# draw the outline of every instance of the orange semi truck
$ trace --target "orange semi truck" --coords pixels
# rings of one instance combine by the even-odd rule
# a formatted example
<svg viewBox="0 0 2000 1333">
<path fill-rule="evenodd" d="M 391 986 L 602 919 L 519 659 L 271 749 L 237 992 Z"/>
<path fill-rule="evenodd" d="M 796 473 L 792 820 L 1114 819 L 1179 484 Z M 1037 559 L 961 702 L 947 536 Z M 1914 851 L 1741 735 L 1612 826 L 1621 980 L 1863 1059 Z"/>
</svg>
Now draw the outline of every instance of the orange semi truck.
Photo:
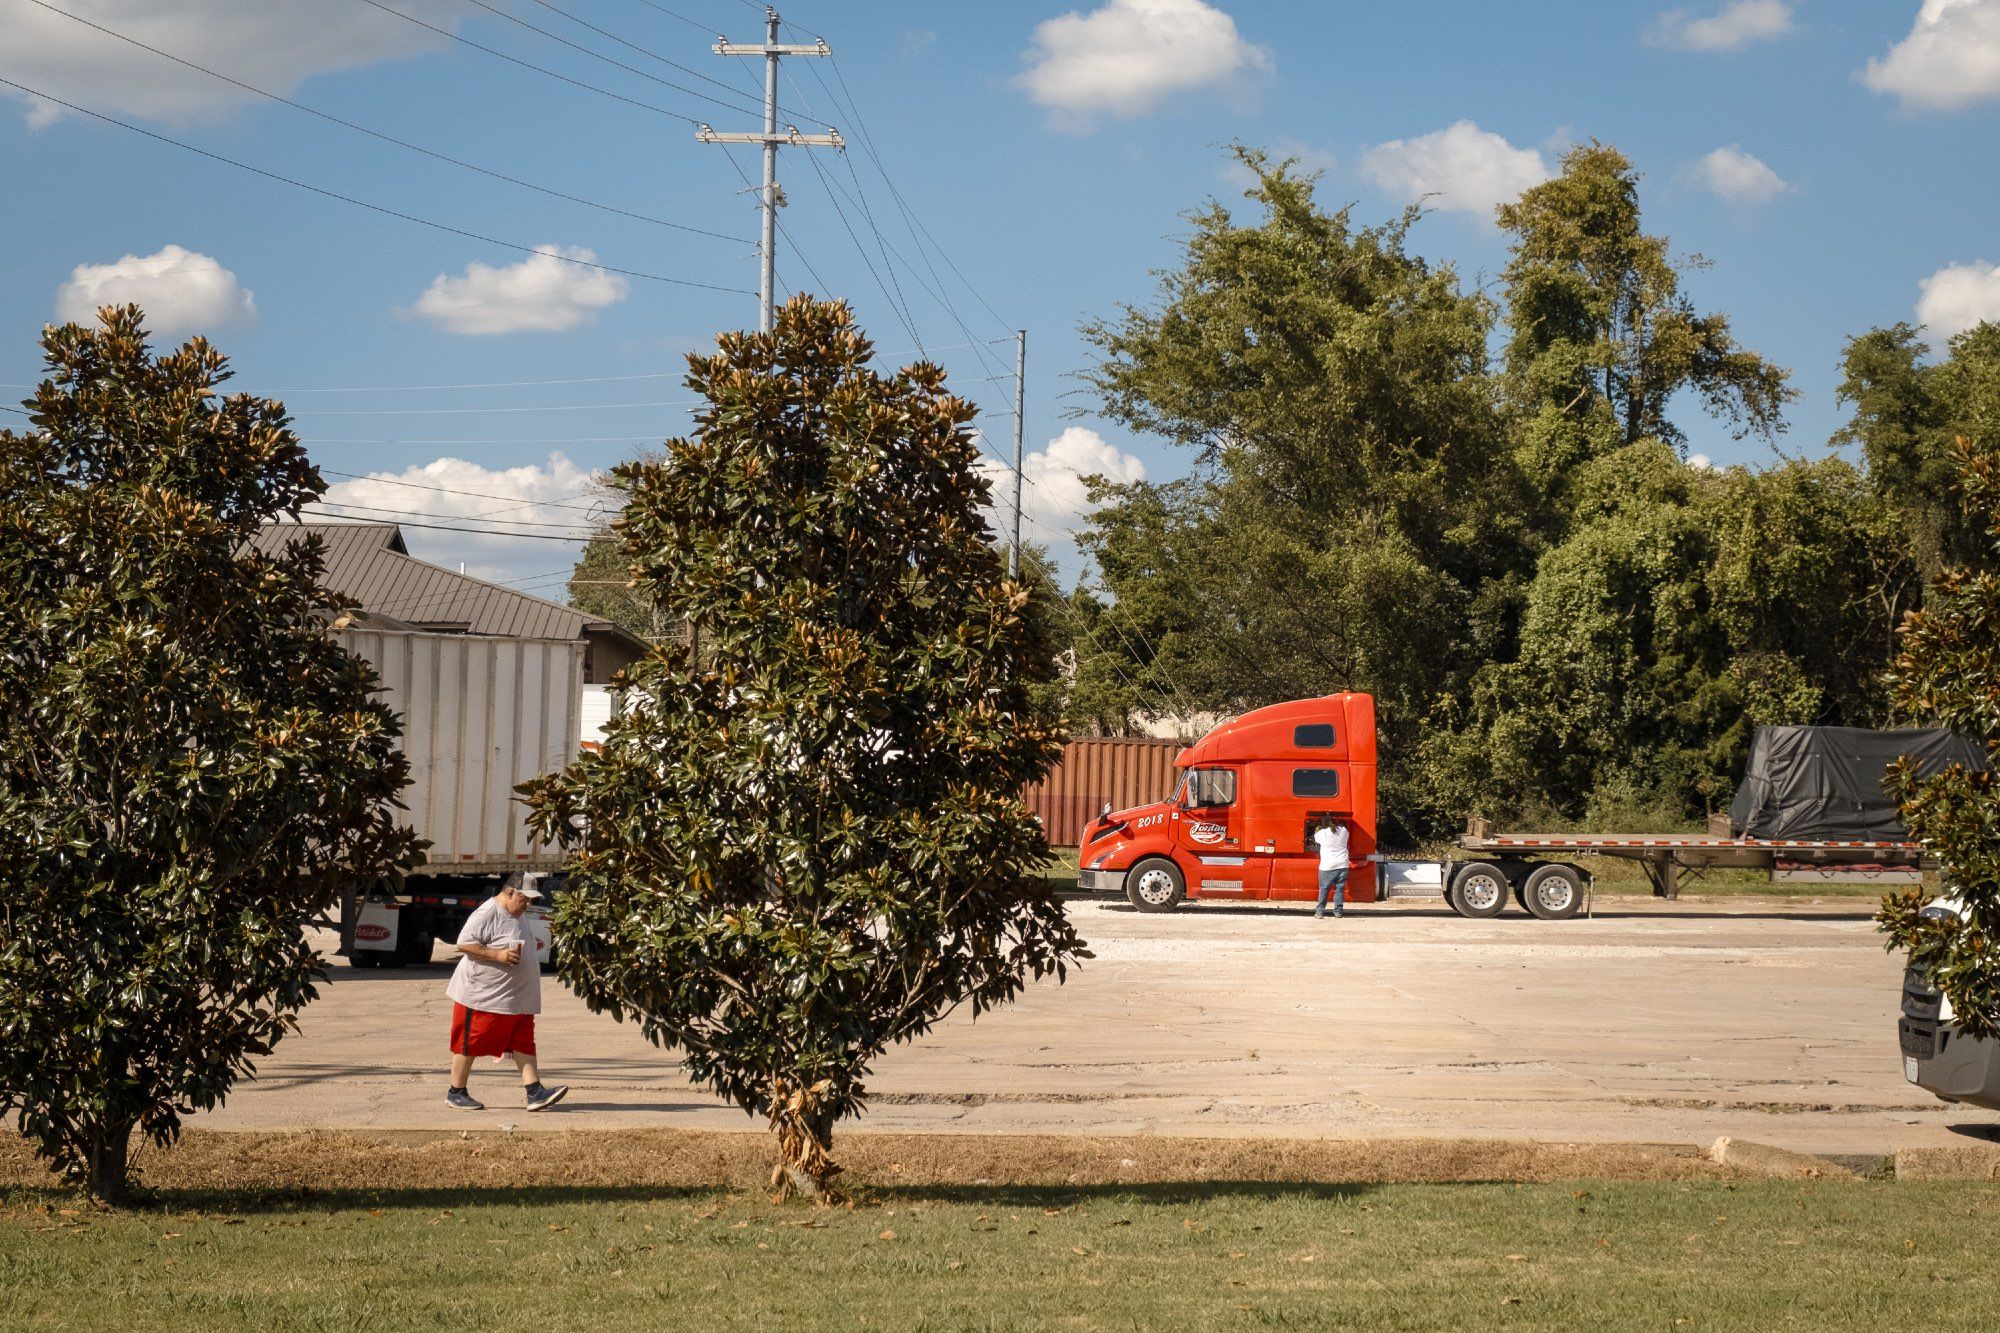
<svg viewBox="0 0 2000 1333">
<path fill-rule="evenodd" d="M 1122 894 L 1141 911 L 1170 911 L 1188 899 L 1310 901 L 1317 897 L 1317 851 L 1311 834 L 1329 816 L 1346 825 L 1350 835 L 1349 904 L 1392 898 L 1442 896 L 1459 915 L 1480 918 L 1498 915 L 1512 896 L 1528 913 L 1545 920 L 1567 919 L 1588 907 L 1593 877 L 1569 857 L 1600 856 L 1639 861 L 1659 897 L 1676 898 L 1683 877 L 1717 867 L 1768 869 L 1775 882 L 1920 882 L 1923 849 L 1906 841 L 1750 838 L 1722 828 L 1705 835 L 1627 834 L 1491 834 L 1475 819 L 1449 861 L 1383 859 L 1377 843 L 1377 743 L 1373 697 L 1342 693 L 1262 707 L 1221 725 L 1177 755 L 1175 790 L 1162 801 L 1125 810 L 1104 809 L 1083 831 L 1079 849 L 1079 889 Z"/>
</svg>

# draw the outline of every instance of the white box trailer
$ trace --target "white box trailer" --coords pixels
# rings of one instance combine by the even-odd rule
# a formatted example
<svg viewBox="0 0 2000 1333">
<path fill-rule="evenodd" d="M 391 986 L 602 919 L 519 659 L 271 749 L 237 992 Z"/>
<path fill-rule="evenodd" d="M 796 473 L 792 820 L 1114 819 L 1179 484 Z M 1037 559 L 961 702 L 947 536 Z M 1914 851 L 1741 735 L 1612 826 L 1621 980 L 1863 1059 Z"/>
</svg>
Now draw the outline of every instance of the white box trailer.
<svg viewBox="0 0 2000 1333">
<path fill-rule="evenodd" d="M 533 837 L 514 787 L 567 766 L 580 750 L 584 646 L 581 642 L 374 629 L 344 629 L 336 635 L 343 648 L 369 661 L 381 678 L 381 696 L 403 719 L 402 746 L 412 768 L 402 823 L 430 842 L 423 864 L 394 895 L 356 885 L 343 904 L 344 940 L 357 967 L 428 961 L 434 938 L 454 939 L 467 914 L 493 893 L 502 876 L 512 872 L 545 873 L 559 867 L 561 850 Z"/>
</svg>

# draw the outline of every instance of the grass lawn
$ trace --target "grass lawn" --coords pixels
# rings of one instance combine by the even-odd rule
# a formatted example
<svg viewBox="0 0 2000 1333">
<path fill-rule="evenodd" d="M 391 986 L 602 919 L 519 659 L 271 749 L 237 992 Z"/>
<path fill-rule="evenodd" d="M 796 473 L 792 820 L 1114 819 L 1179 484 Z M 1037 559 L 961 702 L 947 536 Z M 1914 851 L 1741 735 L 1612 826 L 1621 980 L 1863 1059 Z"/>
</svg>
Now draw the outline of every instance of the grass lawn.
<svg viewBox="0 0 2000 1333">
<path fill-rule="evenodd" d="M 676 1328 L 1096 1329 L 1100 1328 L 1617 1329 L 1991 1330 L 2000 1310 L 2000 1184 L 1741 1182 L 1334 1186 L 1216 1185 L 878 1190 L 852 1211 L 776 1205 L 742 1193 L 577 1188 L 272 1195 L 175 1193 L 152 1209 L 114 1214 L 82 1208 L 60 1195 L 16 1188 L 0 1194 L 0 1323 L 9 1329 L 121 1329 Z"/>
</svg>

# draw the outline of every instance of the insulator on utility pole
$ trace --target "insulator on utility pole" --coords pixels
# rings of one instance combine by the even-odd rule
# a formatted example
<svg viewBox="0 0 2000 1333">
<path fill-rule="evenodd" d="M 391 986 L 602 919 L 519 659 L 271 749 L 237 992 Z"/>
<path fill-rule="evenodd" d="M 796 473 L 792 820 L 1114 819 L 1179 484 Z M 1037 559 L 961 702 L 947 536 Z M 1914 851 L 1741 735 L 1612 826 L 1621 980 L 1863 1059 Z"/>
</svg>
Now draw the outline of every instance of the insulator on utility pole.
<svg viewBox="0 0 2000 1333">
<path fill-rule="evenodd" d="M 779 131 L 777 94 L 779 63 L 782 56 L 831 56 L 832 52 L 823 38 L 810 45 L 779 43 L 781 19 L 775 8 L 766 8 L 766 40 L 761 44 L 735 43 L 720 39 L 712 48 L 720 56 L 762 56 L 766 61 L 764 121 L 762 132 L 717 132 L 706 124 L 697 125 L 696 140 L 707 144 L 760 144 L 763 150 L 762 217 L 759 329 L 766 333 L 774 326 L 776 281 L 775 276 L 776 211 L 782 201 L 776 177 L 777 149 L 783 145 L 802 147 L 823 146 L 844 149 L 844 141 L 836 128 L 828 127 L 825 134 L 805 134 L 793 125 Z"/>
</svg>

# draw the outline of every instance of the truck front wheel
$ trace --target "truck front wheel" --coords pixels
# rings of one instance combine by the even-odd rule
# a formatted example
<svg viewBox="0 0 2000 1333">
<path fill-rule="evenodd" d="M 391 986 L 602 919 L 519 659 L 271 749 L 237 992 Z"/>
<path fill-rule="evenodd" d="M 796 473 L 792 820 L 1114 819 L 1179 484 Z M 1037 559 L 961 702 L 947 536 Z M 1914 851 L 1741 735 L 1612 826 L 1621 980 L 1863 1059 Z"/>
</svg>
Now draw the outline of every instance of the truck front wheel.
<svg viewBox="0 0 2000 1333">
<path fill-rule="evenodd" d="M 1547 864 L 1537 868 L 1525 879 L 1521 894 L 1523 904 L 1532 915 L 1543 920 L 1562 920 L 1574 917 L 1583 905 L 1584 888 L 1580 874 L 1572 867 L 1562 864 Z"/>
<path fill-rule="evenodd" d="M 1140 862 L 1126 876 L 1126 894 L 1133 907 L 1145 912 L 1164 912 L 1174 910 L 1184 899 L 1185 894 L 1182 874 L 1173 862 L 1162 859 L 1153 859 Z"/>
<path fill-rule="evenodd" d="M 1462 916 L 1476 919 L 1493 918 L 1503 910 L 1509 891 L 1509 881 L 1503 871 L 1491 863 L 1474 862 L 1461 865 L 1452 879 L 1450 900 L 1453 908 Z"/>
</svg>

